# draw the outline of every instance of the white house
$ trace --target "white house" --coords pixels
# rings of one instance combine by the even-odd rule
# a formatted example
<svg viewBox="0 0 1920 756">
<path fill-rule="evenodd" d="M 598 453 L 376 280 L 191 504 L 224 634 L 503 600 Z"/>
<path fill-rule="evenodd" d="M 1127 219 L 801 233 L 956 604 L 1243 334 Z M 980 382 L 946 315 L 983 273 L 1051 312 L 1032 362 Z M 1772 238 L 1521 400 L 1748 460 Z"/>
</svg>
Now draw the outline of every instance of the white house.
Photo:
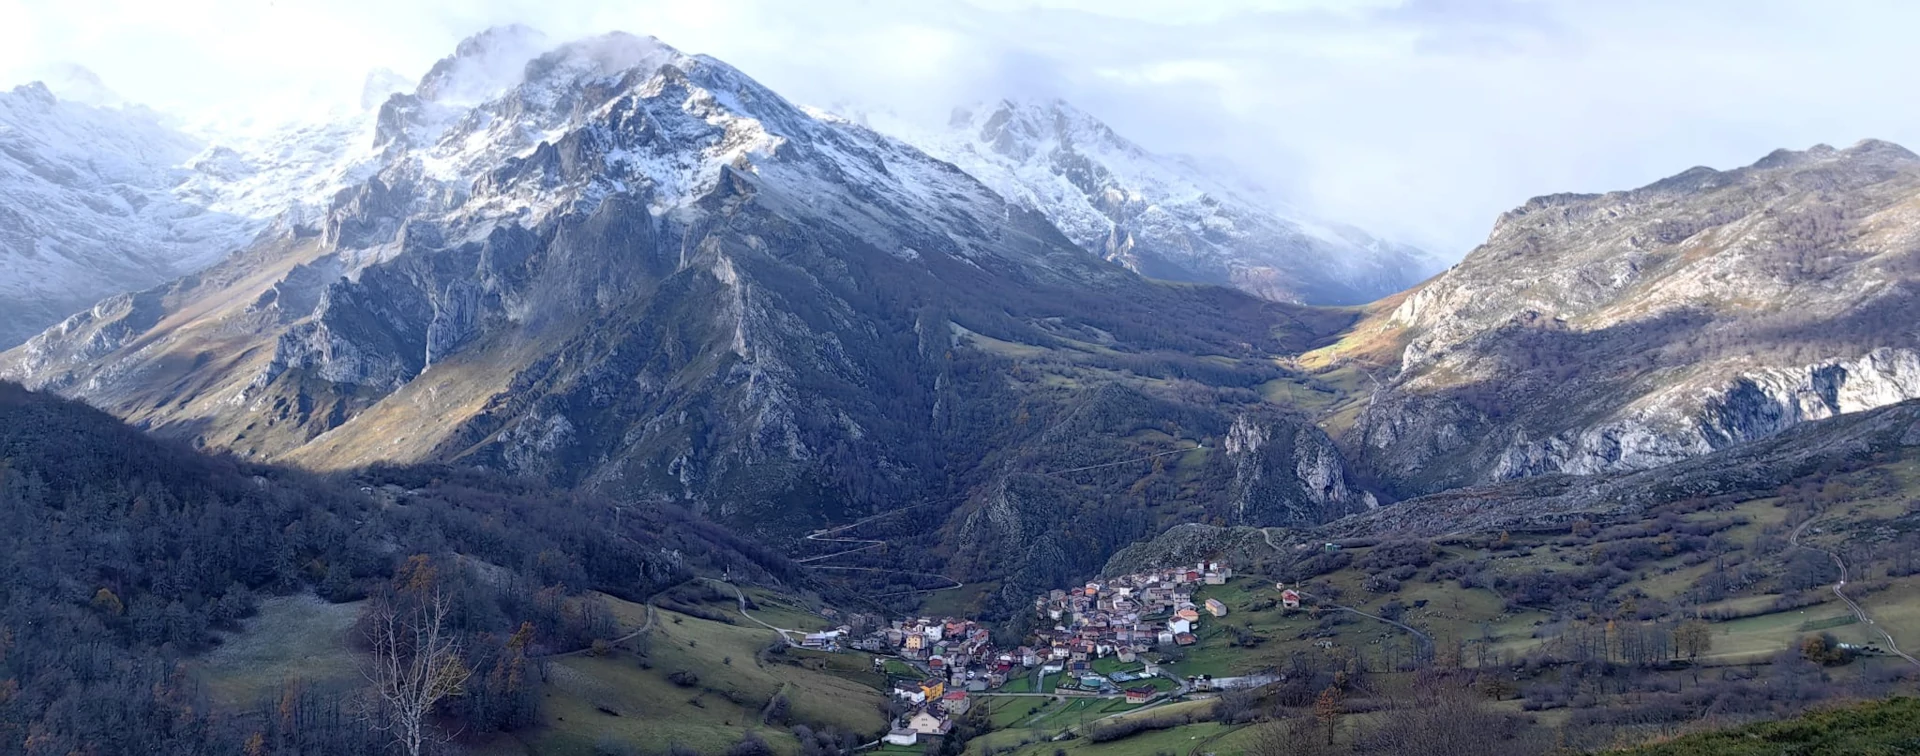
<svg viewBox="0 0 1920 756">
<path fill-rule="evenodd" d="M 917 743 L 919 733 L 915 730 L 908 728 L 898 728 L 889 732 L 883 739 L 888 744 L 904 746 L 911 746 Z"/>
</svg>

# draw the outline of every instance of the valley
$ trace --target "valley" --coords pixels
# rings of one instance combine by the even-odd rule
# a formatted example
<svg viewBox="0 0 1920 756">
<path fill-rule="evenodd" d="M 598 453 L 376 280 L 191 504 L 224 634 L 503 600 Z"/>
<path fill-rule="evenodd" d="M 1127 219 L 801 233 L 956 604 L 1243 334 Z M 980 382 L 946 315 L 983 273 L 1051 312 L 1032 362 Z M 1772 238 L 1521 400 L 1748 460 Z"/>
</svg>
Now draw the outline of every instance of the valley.
<svg viewBox="0 0 1920 756">
<path fill-rule="evenodd" d="M 393 754 L 1062 756 L 1711 752 L 1742 736 L 1843 750 L 1920 738 L 1905 716 L 1920 670 L 1920 155 L 1883 140 L 1776 151 L 1740 168 L 1692 168 L 1634 189 L 1535 197 L 1500 215 L 1485 241 L 1443 272 L 1427 253 L 1272 200 L 1232 170 L 1150 151 L 1064 99 L 1010 97 L 956 110 L 943 131 L 801 105 L 722 60 L 621 31 L 557 42 L 523 25 L 468 36 L 417 79 L 370 78 L 360 105 L 250 141 L 204 141 L 147 110 L 63 101 L 41 84 L 0 93 L 0 100 L 0 510 L 0 754 Z"/>
</svg>

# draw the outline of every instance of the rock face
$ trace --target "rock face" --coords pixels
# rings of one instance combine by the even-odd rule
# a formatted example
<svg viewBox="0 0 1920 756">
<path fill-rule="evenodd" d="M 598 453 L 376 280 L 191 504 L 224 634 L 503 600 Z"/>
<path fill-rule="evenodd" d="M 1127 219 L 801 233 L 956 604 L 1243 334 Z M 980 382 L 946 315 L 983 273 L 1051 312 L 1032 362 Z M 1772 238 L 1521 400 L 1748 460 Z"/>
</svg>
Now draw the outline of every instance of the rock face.
<svg viewBox="0 0 1920 756">
<path fill-rule="evenodd" d="M 0 357 L 0 376 L 79 397 L 153 431 L 250 456 L 328 469 L 382 462 L 446 462 L 483 466 L 608 493 L 635 504 L 673 499 L 776 539 L 925 499 L 952 500 L 915 532 L 968 576 L 1089 574 L 1113 551 L 1176 517 L 1207 516 L 1249 525 L 1319 523 L 1366 506 L 1325 434 L 1246 389 L 1279 376 L 1272 357 L 1302 352 L 1352 319 L 1263 301 L 1225 289 L 1157 285 L 1076 246 L 1042 216 L 1007 201 L 955 167 L 858 125 L 813 117 L 722 62 L 621 33 L 548 47 L 528 30 L 507 28 L 471 39 L 414 87 L 385 99 L 362 146 L 316 150 L 368 159 L 325 174 L 345 183 L 321 209 L 275 225 L 256 243 L 199 274 L 102 303 Z M 1231 427 L 1258 441 L 1215 452 Z"/>
<path fill-rule="evenodd" d="M 1149 153 L 1088 114 L 1061 100 L 1009 101 L 955 111 L 947 131 L 933 132 L 885 123 L 882 128 L 967 171 L 1011 201 L 1042 213 L 1078 245 L 1152 278 L 1229 285 L 1270 300 L 1335 305 L 1362 304 L 1405 289 L 1440 267 L 1418 250 L 1371 237 L 1352 227 L 1313 221 L 1209 175 L 1186 162 Z"/>
<path fill-rule="evenodd" d="M 1640 189 L 1604 194 L 1540 197 L 1501 217 L 1488 241 L 1454 269 L 1410 293 L 1384 323 L 1402 344 L 1398 374 L 1372 401 L 1344 440 L 1363 468 L 1404 495 L 1556 472 L 1587 474 L 1652 468 L 1772 435 L 1796 424 L 1920 397 L 1920 330 L 1911 314 L 1920 310 L 1920 158 L 1892 144 L 1870 141 L 1842 150 L 1819 146 L 1804 152 L 1779 151 L 1748 167 L 1727 171 L 1697 168 Z"/>
<path fill-rule="evenodd" d="M 1800 424 L 1764 439 L 1723 449 L 1654 469 L 1580 476 L 1555 473 L 1483 486 L 1458 489 L 1413 499 L 1328 524 L 1318 532 L 1325 537 L 1406 535 L 1426 538 L 1452 533 L 1492 533 L 1502 530 L 1563 529 L 1576 518 L 1597 522 L 1633 520 L 1650 507 L 1678 501 L 1719 496 L 1766 496 L 1787 484 L 1836 470 L 1868 464 L 1883 455 L 1909 453 L 1900 448 L 1920 446 L 1920 402 L 1910 401 L 1881 408 Z"/>
</svg>

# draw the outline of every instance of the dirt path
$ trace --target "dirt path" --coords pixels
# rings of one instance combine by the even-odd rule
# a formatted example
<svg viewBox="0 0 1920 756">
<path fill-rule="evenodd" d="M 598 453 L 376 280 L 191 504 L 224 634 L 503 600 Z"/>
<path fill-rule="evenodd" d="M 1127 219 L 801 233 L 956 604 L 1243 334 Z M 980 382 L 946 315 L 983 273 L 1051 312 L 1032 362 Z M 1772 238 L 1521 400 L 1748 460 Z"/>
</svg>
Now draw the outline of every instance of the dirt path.
<svg viewBox="0 0 1920 756">
<path fill-rule="evenodd" d="M 1433 641 L 1431 637 L 1426 633 L 1401 622 L 1382 617 L 1351 607 L 1328 602 L 1321 605 L 1327 609 L 1349 612 L 1400 628 L 1411 634 L 1426 644 L 1431 649 Z M 1261 532 L 1270 548 L 1283 554 L 1287 553 L 1273 542 L 1270 528 L 1261 528 Z M 1317 600 L 1322 598 L 1301 590 L 1300 595 L 1304 597 L 1313 598 Z"/>
<path fill-rule="evenodd" d="M 1892 635 L 1883 627 L 1877 624 L 1859 604 L 1845 594 L 1844 589 L 1848 581 L 1849 569 L 1839 553 L 1800 543 L 1804 531 L 1820 516 L 1816 514 L 1810 516 L 1796 527 L 1790 535 L 1789 542 L 1791 546 L 1815 551 L 1828 556 L 1839 570 L 1838 582 L 1829 587 L 1835 596 L 1847 605 L 1857 620 L 1879 634 L 1884 639 L 1890 652 L 1920 668 L 1920 660 L 1900 649 Z"/>
<path fill-rule="evenodd" d="M 1054 476 L 1077 472 L 1087 471 L 1129 464 L 1154 459 L 1160 457 L 1206 449 L 1205 445 L 1197 442 L 1194 446 L 1151 454 L 1131 459 L 1065 469 L 1044 473 L 1045 475 Z"/>
<path fill-rule="evenodd" d="M 877 594 L 874 598 L 937 592 L 962 588 L 966 584 L 949 576 L 875 567 L 829 566 L 814 564 L 831 559 L 874 549 L 886 545 L 886 540 L 841 537 L 837 535 L 878 520 L 898 515 L 917 508 L 960 501 L 968 498 L 970 494 L 963 495 L 917 504 L 859 519 L 852 523 L 818 530 L 804 536 L 804 540 L 828 543 L 848 544 L 849 548 L 826 554 L 794 559 L 794 563 L 813 570 L 831 570 L 876 572 L 936 578 L 952 582 L 952 586 Z M 1100 469 L 1150 460 L 1160 457 L 1207 449 L 1203 442 L 1195 442 L 1194 446 L 1146 455 L 1130 459 L 1052 471 L 1042 474 L 1051 476 Z"/>
<path fill-rule="evenodd" d="M 1432 638 L 1426 633 L 1404 623 L 1369 613 L 1353 607 L 1328 602 L 1321 605 L 1326 609 L 1338 611 L 1346 611 L 1399 628 L 1413 635 L 1430 647 L 1432 646 Z M 1300 596 L 1319 599 L 1319 597 L 1301 590 Z"/>
<path fill-rule="evenodd" d="M 787 646 L 797 648 L 801 646 L 792 639 L 790 634 L 795 633 L 804 635 L 803 631 L 781 628 L 770 624 L 748 613 L 747 608 L 747 600 L 743 593 L 738 586 L 722 581 L 716 581 L 730 588 L 736 595 L 739 613 L 747 619 L 768 629 L 775 631 Z"/>
<path fill-rule="evenodd" d="M 774 696 L 769 698 L 769 701 L 763 707 L 760 712 L 760 720 L 763 725 L 769 724 L 769 722 L 775 702 L 787 694 L 790 684 L 783 682 L 781 686 Z"/>
<path fill-rule="evenodd" d="M 952 585 L 935 588 L 917 589 L 876 594 L 872 594 L 873 598 L 938 592 L 958 589 L 966 586 L 963 582 L 948 576 L 939 574 L 900 570 L 888 568 L 866 567 L 814 566 L 809 569 L 822 570 L 831 570 L 865 572 L 874 572 L 935 578 L 951 582 Z"/>
<path fill-rule="evenodd" d="M 614 646 L 632 639 L 650 631 L 655 622 L 657 614 L 651 598 L 645 605 L 645 619 L 639 628 L 625 635 L 607 641 L 608 646 Z M 530 658 L 537 659 L 547 659 L 568 657 L 591 652 L 594 647 L 590 646 L 565 652 L 556 653 Z"/>
</svg>

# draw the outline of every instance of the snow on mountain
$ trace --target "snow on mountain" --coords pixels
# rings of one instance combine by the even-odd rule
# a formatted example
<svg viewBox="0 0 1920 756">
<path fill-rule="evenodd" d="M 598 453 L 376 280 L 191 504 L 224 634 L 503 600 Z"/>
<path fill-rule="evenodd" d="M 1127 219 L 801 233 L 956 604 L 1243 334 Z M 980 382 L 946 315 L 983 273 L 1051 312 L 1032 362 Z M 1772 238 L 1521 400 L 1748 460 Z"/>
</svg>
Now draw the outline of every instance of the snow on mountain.
<svg viewBox="0 0 1920 756">
<path fill-rule="evenodd" d="M 450 239 L 479 239 L 501 223 L 534 224 L 555 213 L 585 211 L 614 193 L 642 193 L 652 213 L 667 213 L 709 193 L 731 171 L 808 198 L 811 210 L 905 258 L 932 244 L 961 255 L 1004 253 L 985 230 L 1006 221 L 1002 199 L 961 171 L 888 136 L 836 119 L 819 119 L 719 60 L 683 53 L 653 38 L 615 32 L 540 50 L 545 37 L 524 27 L 503 27 L 475 36 L 433 67 L 413 92 L 395 94 L 381 106 L 370 142 L 376 157 L 334 173 L 364 179 L 333 201 L 326 239 L 345 249 L 369 251 L 353 258 L 363 264 L 384 259 L 403 219 L 431 217 L 445 224 Z M 873 219 L 891 209 L 928 219 L 933 227 L 911 234 Z"/>
<path fill-rule="evenodd" d="M 0 357 L 0 378 L 78 394 L 150 427 L 202 425 L 197 433 L 265 455 L 290 454 L 315 441 L 355 456 L 372 449 L 350 436 L 383 420 L 346 427 L 360 411 L 410 413 L 425 406 L 385 397 L 474 364 L 487 367 L 445 386 L 476 401 L 414 422 L 409 454 L 428 454 L 508 387 L 498 383 L 544 363 L 579 370 L 574 346 L 604 335 L 636 339 L 631 354 L 649 353 L 663 326 L 715 359 L 673 360 L 704 396 L 740 394 L 727 412 L 750 417 L 752 454 L 806 455 L 794 421 L 805 385 L 878 385 L 877 371 L 895 371 L 901 354 L 943 355 L 955 336 L 944 317 L 974 316 L 995 327 L 1021 327 L 1026 309 L 1043 302 L 1047 327 L 1029 326 L 1037 340 L 1059 327 L 1058 303 L 1082 297 L 1120 333 L 1161 334 L 1160 313 L 1182 310 L 1231 324 L 1281 311 L 1217 290 L 1153 286 L 1074 245 L 1038 214 L 1018 207 L 954 166 L 864 127 L 812 115 L 724 63 L 629 34 L 610 34 L 560 45 L 519 63 L 520 75 L 501 79 L 520 52 L 491 33 L 463 44 L 412 89 L 386 98 L 361 145 L 324 151 L 320 131 L 280 143 L 285 151 L 311 148 L 340 170 L 311 174 L 313 187 L 347 177 L 316 214 L 270 228 L 247 250 L 198 275 L 77 314 Z M 195 161 L 210 203 L 233 201 L 223 190 L 265 174 L 259 150 L 230 149 Z M 189 356 L 216 351 L 236 357 L 208 367 Z M 646 399 L 669 383 L 627 384 Z M 247 435 L 251 417 L 281 429 Z"/>
<path fill-rule="evenodd" d="M 99 107 L 61 100 L 38 81 L 0 94 L 0 345 L 13 345 L 69 314 L 117 292 L 151 286 L 208 265 L 245 240 L 258 225 L 250 219 L 207 208 L 173 193 L 189 176 L 181 166 L 204 147 L 198 140 L 167 127 L 155 113 L 139 107 Z"/>
<path fill-rule="evenodd" d="M 210 144 L 184 162 L 185 178 L 175 189 L 175 195 L 212 211 L 244 217 L 262 224 L 271 220 L 294 229 L 315 227 L 335 193 L 372 175 L 377 166 L 374 145 L 375 123 L 372 111 L 336 113 L 313 121 L 296 121 L 263 128 L 205 130 Z"/>
<path fill-rule="evenodd" d="M 1183 160 L 1152 154 L 1061 99 L 1039 101 L 1007 100 L 990 106 L 956 110 L 946 129 L 925 129 L 885 115 L 864 115 L 859 118 L 965 170 L 1012 201 L 1043 213 L 1077 244 L 1151 277 L 1232 285 L 1270 299 L 1321 304 L 1362 303 L 1404 289 L 1439 267 L 1416 249 L 1373 238 L 1354 228 L 1320 222 Z"/>
<path fill-rule="evenodd" d="M 318 228 L 335 194 L 372 176 L 379 169 L 376 109 L 396 92 L 411 92 L 417 85 L 388 70 L 369 74 L 361 98 L 369 107 L 283 114 L 279 121 L 261 123 L 246 119 L 183 124 L 141 106 L 129 105 L 85 68 L 58 65 L 45 71 L 47 79 L 0 94 L 0 347 L 9 346 L 109 296 L 148 287 L 208 267 L 274 224 L 308 233 Z"/>
</svg>

